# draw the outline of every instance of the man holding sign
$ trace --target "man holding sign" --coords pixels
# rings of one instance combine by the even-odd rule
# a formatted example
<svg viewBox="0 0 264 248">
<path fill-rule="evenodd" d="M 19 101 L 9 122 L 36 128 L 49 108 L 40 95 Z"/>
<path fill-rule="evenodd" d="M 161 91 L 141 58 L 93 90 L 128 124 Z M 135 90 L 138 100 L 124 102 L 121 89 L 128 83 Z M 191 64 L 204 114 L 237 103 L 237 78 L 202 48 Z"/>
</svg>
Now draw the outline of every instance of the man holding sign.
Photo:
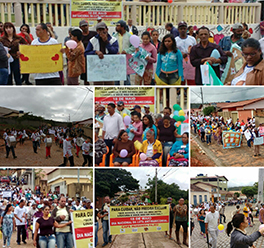
<svg viewBox="0 0 264 248">
<path fill-rule="evenodd" d="M 46 24 L 42 23 L 41 23 L 37 25 L 36 30 L 36 34 L 38 38 L 34 39 L 31 44 L 32 45 L 49 45 L 58 44 L 58 42 L 54 39 L 49 36 L 48 32 L 48 28 Z M 36 85 L 62 85 L 60 77 L 59 72 L 54 72 L 52 73 L 39 73 L 35 74 L 35 77 Z M 57 54 L 55 54 L 53 58 L 55 61 L 59 55 Z"/>
</svg>

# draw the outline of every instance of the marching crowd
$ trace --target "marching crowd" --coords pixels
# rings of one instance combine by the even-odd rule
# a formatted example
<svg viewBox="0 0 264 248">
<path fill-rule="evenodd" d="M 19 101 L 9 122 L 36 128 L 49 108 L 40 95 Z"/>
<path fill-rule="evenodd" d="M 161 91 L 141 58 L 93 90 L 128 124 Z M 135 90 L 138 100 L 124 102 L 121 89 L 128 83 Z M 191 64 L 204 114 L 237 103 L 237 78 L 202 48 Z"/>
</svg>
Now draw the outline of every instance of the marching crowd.
<svg viewBox="0 0 264 248">
<path fill-rule="evenodd" d="M 1 183 L 0 190 L 0 194 L 1 230 L 3 234 L 3 247 L 11 247 L 10 243 L 13 232 L 17 231 L 17 237 L 16 241 L 18 245 L 24 244 L 27 245 L 27 240 L 32 239 L 35 247 L 42 248 L 55 248 L 56 244 L 58 248 L 72 248 L 74 245 L 74 238 L 72 234 L 71 219 L 71 212 L 78 210 L 92 209 L 91 200 L 84 197 L 78 198 L 71 198 L 63 194 L 59 194 L 55 191 L 51 193 L 51 189 L 48 193 L 41 192 L 41 188 L 37 185 L 33 191 L 33 189 L 17 186 L 7 183 Z M 18 181 L 18 185 L 20 180 L 10 177 L 12 182 Z M 29 233 L 33 233 L 30 237 Z"/>
<path fill-rule="evenodd" d="M 51 148 L 54 142 L 56 146 L 59 146 L 63 151 L 63 163 L 59 166 L 66 166 L 69 159 L 70 165 L 74 167 L 74 159 L 72 151 L 73 148 L 76 149 L 75 154 L 78 158 L 80 151 L 82 151 L 83 161 L 82 167 L 86 165 L 92 166 L 93 162 L 93 158 L 92 149 L 93 145 L 91 137 L 83 138 L 82 130 L 73 129 L 62 127 L 54 127 L 52 128 L 42 127 L 30 133 L 25 130 L 16 131 L 13 127 L 12 130 L 6 129 L 3 135 L 3 138 L 5 142 L 6 154 L 6 158 L 8 158 L 11 150 L 14 159 L 16 159 L 15 150 L 18 140 L 20 145 L 23 146 L 25 141 L 28 137 L 32 142 L 33 148 L 33 152 L 37 154 L 37 150 L 40 148 L 41 142 L 45 144 L 46 155 L 46 159 L 51 158 Z"/>
<path fill-rule="evenodd" d="M 127 109 L 123 101 L 119 101 L 116 105 L 110 102 L 107 106 L 107 113 L 104 105 L 95 104 L 95 118 L 96 122 L 95 129 L 95 164 L 105 166 L 121 166 L 119 165 L 127 166 L 131 165 L 148 166 L 188 166 L 189 150 L 189 134 L 186 132 L 182 134 L 178 133 L 175 119 L 172 118 L 172 109 L 168 107 L 163 108 L 163 115 L 152 113 L 149 105 L 140 106 L 136 104 L 131 110 Z"/>
<path fill-rule="evenodd" d="M 234 205 L 234 209 L 231 213 L 231 216 L 226 216 L 225 211 L 226 203 L 223 201 L 215 202 L 204 202 L 200 204 L 195 206 L 191 205 L 191 235 L 194 229 L 194 228 L 199 228 L 200 234 L 207 238 L 207 243 L 213 248 L 217 248 L 217 243 L 219 232 L 223 232 L 224 228 L 227 235 L 230 236 L 231 233 L 230 247 L 234 248 L 242 248 L 255 247 L 253 244 L 258 238 L 264 235 L 264 228 L 262 224 L 264 223 L 264 204 L 259 201 L 254 203 L 253 200 L 247 199 L 242 201 L 237 201 L 237 205 Z M 260 224 L 259 230 L 255 232 L 248 236 L 245 229 L 252 226 L 257 224 Z M 195 227 L 194 223 L 195 218 L 198 222 L 200 227 Z M 226 223 L 227 218 L 232 220 Z M 225 229 L 223 224 L 227 223 Z M 208 234 L 211 236 L 209 241 Z M 240 206 L 245 201 L 244 205 Z M 254 223 L 254 216 L 256 218 Z M 257 217 L 259 221 L 256 221 Z M 253 213 L 255 210 L 255 214 Z"/>
<path fill-rule="evenodd" d="M 194 133 L 200 137 L 202 142 L 206 142 L 209 147 L 213 141 L 219 145 L 223 145 L 223 137 L 222 135 L 223 131 L 232 131 L 240 133 L 242 136 L 240 145 L 242 146 L 244 138 L 249 148 L 254 147 L 254 157 L 261 156 L 260 151 L 260 145 L 254 142 L 256 138 L 263 136 L 261 131 L 262 127 L 262 124 L 258 124 L 260 125 L 256 127 L 255 118 L 247 118 L 244 122 L 244 120 L 237 119 L 235 123 L 233 121 L 231 117 L 225 119 L 221 116 L 208 116 L 200 115 L 196 116 L 191 114 L 191 126 Z"/>
<path fill-rule="evenodd" d="M 141 43 L 137 46 L 131 44 L 131 36 L 138 36 L 138 29 L 132 24 L 132 20 L 125 21 L 121 20 L 116 23 L 115 33 L 110 34 L 108 28 L 104 22 L 100 19 L 95 27 L 95 31 L 90 31 L 88 21 L 84 20 L 80 21 L 78 28 L 70 28 L 68 36 L 65 37 L 63 46 L 60 52 L 65 53 L 67 60 L 67 75 L 63 75 L 63 71 L 47 73 L 38 73 L 34 75 L 36 85 L 60 85 L 64 84 L 73 85 L 78 85 L 81 79 L 87 85 L 87 71 L 85 59 L 86 55 L 93 55 L 97 56 L 102 60 L 106 54 L 125 54 L 128 56 L 134 55 L 142 48 L 146 50 L 148 55 L 145 57 L 146 67 L 143 75 L 136 74 L 135 78 L 135 82 L 131 82 L 130 75 L 127 73 L 127 78 L 124 82 L 125 85 L 136 84 L 155 85 L 159 79 L 163 84 L 174 85 L 172 84 L 203 85 L 200 66 L 207 62 L 211 65 L 219 79 L 224 71 L 229 57 L 234 57 L 230 49 L 233 44 L 240 46 L 245 62 L 242 67 L 227 85 L 258 85 L 263 84 L 264 80 L 263 67 L 264 65 L 261 48 L 264 41 L 263 37 L 260 41 L 249 37 L 246 24 L 235 23 L 230 30 L 234 33 L 219 40 L 212 37 L 209 28 L 202 26 L 198 30 L 194 31 L 192 26 L 188 26 L 186 22 L 182 21 L 178 24 L 177 29 L 172 23 L 168 23 L 164 26 L 168 33 L 159 41 L 159 33 L 156 29 L 149 28 L 140 35 Z M 32 84 L 29 80 L 29 74 L 20 74 L 20 56 L 19 45 L 47 45 L 58 44 L 57 40 L 58 36 L 50 23 L 41 23 L 36 26 L 36 34 L 37 38 L 34 39 L 27 24 L 23 24 L 20 28 L 20 33 L 16 34 L 16 30 L 12 22 L 0 23 L 0 84 L 5 85 L 13 85 L 13 76 L 16 85 L 20 85 L 24 82 L 28 85 Z M 106 82 L 93 82 L 94 85 L 120 85 L 119 81 L 108 81 Z M 66 45 L 69 40 L 75 43 L 74 47 Z M 63 82 L 66 76 L 68 82 Z"/>
</svg>

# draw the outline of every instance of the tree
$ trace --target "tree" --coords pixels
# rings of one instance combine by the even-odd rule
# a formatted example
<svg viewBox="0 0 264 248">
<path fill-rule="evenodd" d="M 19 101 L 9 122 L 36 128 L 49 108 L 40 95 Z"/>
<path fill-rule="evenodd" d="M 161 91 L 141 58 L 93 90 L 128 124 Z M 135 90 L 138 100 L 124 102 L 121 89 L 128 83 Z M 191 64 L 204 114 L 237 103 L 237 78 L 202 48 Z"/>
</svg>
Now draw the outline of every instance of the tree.
<svg viewBox="0 0 264 248">
<path fill-rule="evenodd" d="M 157 183 L 157 199 L 158 203 L 163 203 L 164 201 L 163 197 L 164 198 L 172 197 L 174 203 L 178 203 L 176 202 L 181 198 L 188 199 L 188 191 L 184 190 L 181 190 L 178 185 L 174 183 L 170 184 L 168 184 L 161 180 L 158 180 Z M 154 202 L 155 200 L 155 177 L 152 179 L 148 178 L 147 186 L 151 187 L 147 190 L 151 201 Z"/>
<path fill-rule="evenodd" d="M 244 194 L 248 197 L 246 198 L 251 197 L 252 197 L 256 194 L 258 193 L 258 188 L 254 186 L 245 186 L 247 187 L 243 187 L 241 191 L 243 195 Z"/>
<path fill-rule="evenodd" d="M 209 107 L 205 107 L 203 110 L 204 115 L 207 116 L 211 114 L 211 113 L 215 111 L 215 107 L 213 106 L 207 106 Z"/>
<path fill-rule="evenodd" d="M 95 171 L 95 188 L 96 196 L 102 197 L 108 195 L 111 197 L 114 197 L 115 193 L 119 192 L 117 191 L 122 191 L 126 192 L 130 190 L 134 190 L 139 189 L 139 182 L 137 179 L 133 178 L 131 172 L 129 172 L 124 169 L 101 169 Z"/>
<path fill-rule="evenodd" d="M 239 198 L 240 194 L 239 192 L 235 192 L 234 194 L 235 198 Z"/>
</svg>

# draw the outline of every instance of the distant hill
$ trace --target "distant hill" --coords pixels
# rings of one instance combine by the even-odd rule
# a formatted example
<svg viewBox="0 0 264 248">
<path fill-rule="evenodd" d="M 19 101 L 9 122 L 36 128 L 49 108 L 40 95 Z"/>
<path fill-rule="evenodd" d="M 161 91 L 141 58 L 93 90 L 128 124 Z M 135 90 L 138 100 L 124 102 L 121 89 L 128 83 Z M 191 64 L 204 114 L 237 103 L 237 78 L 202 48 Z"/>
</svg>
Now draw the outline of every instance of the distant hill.
<svg viewBox="0 0 264 248">
<path fill-rule="evenodd" d="M 244 186 L 239 186 L 235 187 L 230 187 L 229 186 L 228 191 L 241 191 L 243 187 L 246 187 Z"/>
</svg>

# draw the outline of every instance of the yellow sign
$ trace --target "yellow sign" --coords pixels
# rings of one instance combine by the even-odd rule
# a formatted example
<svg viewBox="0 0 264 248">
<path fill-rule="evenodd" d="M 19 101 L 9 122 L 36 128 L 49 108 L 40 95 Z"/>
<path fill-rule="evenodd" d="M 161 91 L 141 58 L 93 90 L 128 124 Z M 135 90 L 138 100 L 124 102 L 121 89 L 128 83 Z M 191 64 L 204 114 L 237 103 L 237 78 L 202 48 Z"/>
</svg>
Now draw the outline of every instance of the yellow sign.
<svg viewBox="0 0 264 248">
<path fill-rule="evenodd" d="M 111 102 L 117 104 L 118 101 L 123 101 L 124 103 L 124 107 L 128 109 L 132 109 L 135 105 L 139 105 L 142 109 L 144 105 L 149 105 L 150 107 L 150 112 L 154 113 L 155 111 L 155 88 L 153 87 L 132 87 L 134 88 L 128 87 L 96 87 L 95 90 L 95 102 L 100 104 L 103 105 L 107 106 L 107 104 Z"/>
<path fill-rule="evenodd" d="M 111 206 L 110 209 L 109 226 L 110 224 L 110 234 L 113 235 L 122 234 L 141 233 L 145 233 L 165 231 L 169 231 L 169 205 L 147 205 L 145 206 Z"/>
<path fill-rule="evenodd" d="M 53 45 L 20 45 L 19 50 L 21 54 L 20 57 L 20 66 L 21 74 L 26 73 L 49 73 L 61 71 L 63 70 L 63 57 L 61 52 L 60 51 L 62 47 L 61 44 L 57 44 Z"/>
<path fill-rule="evenodd" d="M 97 17 L 101 17 L 103 22 L 105 22 L 107 26 L 115 26 L 116 22 L 122 19 L 122 1 L 99 1 L 79 0 L 71 0 L 71 26 L 73 26 L 78 27 L 81 20 L 86 20 L 88 21 L 90 25 L 96 25 L 97 23 Z"/>
<path fill-rule="evenodd" d="M 75 211 L 71 213 L 71 218 L 73 222 L 72 225 L 73 234 L 74 238 L 74 242 L 75 248 L 85 248 L 83 247 L 93 248 L 93 209 L 89 209 L 87 210 L 83 210 Z"/>
</svg>

